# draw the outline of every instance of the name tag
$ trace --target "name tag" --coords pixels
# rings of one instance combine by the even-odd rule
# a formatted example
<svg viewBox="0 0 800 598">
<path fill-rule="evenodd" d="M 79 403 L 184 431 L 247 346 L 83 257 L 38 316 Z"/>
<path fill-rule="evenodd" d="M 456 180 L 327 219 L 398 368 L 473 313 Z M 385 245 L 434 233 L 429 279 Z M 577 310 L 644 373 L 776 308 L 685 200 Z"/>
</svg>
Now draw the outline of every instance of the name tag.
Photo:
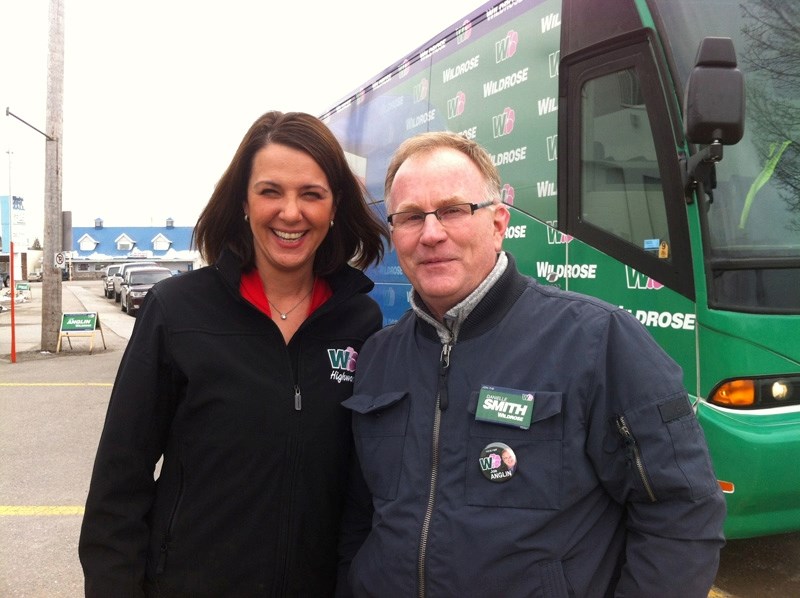
<svg viewBox="0 0 800 598">
<path fill-rule="evenodd" d="M 483 386 L 480 391 L 475 419 L 481 421 L 525 429 L 529 429 L 534 405 L 534 396 L 532 392 L 499 387 Z"/>
</svg>

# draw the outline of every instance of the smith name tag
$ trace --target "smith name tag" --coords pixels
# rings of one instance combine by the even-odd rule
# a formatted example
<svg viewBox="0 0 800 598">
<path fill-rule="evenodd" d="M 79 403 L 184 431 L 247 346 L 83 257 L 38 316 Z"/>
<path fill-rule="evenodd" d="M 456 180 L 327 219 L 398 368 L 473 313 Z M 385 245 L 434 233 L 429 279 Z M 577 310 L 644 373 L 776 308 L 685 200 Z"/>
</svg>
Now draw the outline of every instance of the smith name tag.
<svg viewBox="0 0 800 598">
<path fill-rule="evenodd" d="M 520 428 L 527 430 L 530 426 L 534 402 L 534 393 L 526 391 L 499 387 L 483 386 L 480 390 L 476 412 L 475 420 Z"/>
</svg>

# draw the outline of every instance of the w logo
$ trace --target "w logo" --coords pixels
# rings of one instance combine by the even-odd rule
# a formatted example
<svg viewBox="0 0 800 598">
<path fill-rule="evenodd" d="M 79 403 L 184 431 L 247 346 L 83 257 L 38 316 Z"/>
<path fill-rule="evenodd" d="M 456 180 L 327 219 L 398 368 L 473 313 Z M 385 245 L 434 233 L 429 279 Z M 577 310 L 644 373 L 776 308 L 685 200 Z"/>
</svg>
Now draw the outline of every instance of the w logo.
<svg viewBox="0 0 800 598">
<path fill-rule="evenodd" d="M 458 28 L 456 34 L 457 38 L 457 44 L 460 44 L 468 40 L 471 36 L 471 24 L 469 20 L 465 20 L 462 27 Z"/>
<path fill-rule="evenodd" d="M 514 30 L 510 30 L 503 39 L 500 40 L 495 43 L 495 55 L 496 63 L 502 62 L 512 57 L 516 53 L 519 37 L 518 33 Z"/>
<path fill-rule="evenodd" d="M 547 234 L 547 241 L 549 245 L 558 245 L 570 243 L 573 239 L 573 237 L 562 232 L 556 229 L 557 221 L 548 221 L 549 225 L 546 230 Z"/>
<path fill-rule="evenodd" d="M 548 161 L 553 161 L 557 160 L 557 135 L 552 136 L 548 136 L 546 139 L 547 151 Z"/>
<path fill-rule="evenodd" d="M 509 134 L 513 131 L 515 118 L 515 112 L 512 108 L 506 107 L 502 114 L 492 117 L 493 135 L 495 139 Z"/>
<path fill-rule="evenodd" d="M 350 372 L 355 372 L 358 353 L 354 348 L 348 346 L 346 349 L 328 349 L 328 355 L 331 366 L 334 369 L 342 370 Z"/>
<path fill-rule="evenodd" d="M 559 71 L 560 51 L 556 51 L 556 52 L 549 54 L 548 60 L 549 66 L 549 74 L 550 78 L 557 78 Z"/>
<path fill-rule="evenodd" d="M 500 456 L 496 454 L 491 454 L 487 456 L 479 458 L 479 463 L 482 471 L 487 471 L 499 468 L 502 461 Z"/>
<path fill-rule="evenodd" d="M 664 285 L 626 265 L 625 269 L 626 273 L 626 284 L 628 289 L 642 289 L 657 290 L 662 289 Z"/>
<path fill-rule="evenodd" d="M 414 103 L 420 102 L 426 100 L 428 96 L 428 89 L 429 83 L 427 78 L 423 78 L 420 83 L 414 86 L 413 89 Z"/>
<path fill-rule="evenodd" d="M 463 92 L 459 91 L 454 98 L 449 99 L 447 102 L 447 118 L 450 119 L 454 118 L 463 114 L 466 100 L 466 96 Z"/>
<path fill-rule="evenodd" d="M 514 203 L 515 191 L 514 187 L 508 184 L 504 184 L 501 190 L 501 201 L 506 204 L 513 205 Z"/>
<path fill-rule="evenodd" d="M 410 70 L 410 62 L 406 59 L 405 59 L 400 66 L 398 74 L 400 78 L 404 78 L 405 77 L 409 74 Z"/>
</svg>

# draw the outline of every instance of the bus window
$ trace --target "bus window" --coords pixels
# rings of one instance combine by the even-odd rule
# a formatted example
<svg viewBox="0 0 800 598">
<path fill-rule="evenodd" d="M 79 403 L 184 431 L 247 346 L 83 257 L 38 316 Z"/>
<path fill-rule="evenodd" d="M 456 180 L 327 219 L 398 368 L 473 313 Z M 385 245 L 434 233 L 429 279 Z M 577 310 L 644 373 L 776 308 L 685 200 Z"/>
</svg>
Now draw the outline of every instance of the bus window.
<svg viewBox="0 0 800 598">
<path fill-rule="evenodd" d="M 800 14 L 797 2 L 734 1 L 658 0 L 653 3 L 668 35 L 663 37 L 677 67 L 677 81 L 686 81 L 700 40 L 707 36 L 731 37 L 736 51 L 739 67 L 744 74 L 747 94 L 745 135 L 737 145 L 725 148 L 725 158 L 716 166 L 713 202 L 705 200 L 704 208 L 698 212 L 703 220 L 704 245 L 707 257 L 708 305 L 717 309 L 754 313 L 800 314 L 800 142 L 800 71 L 797 58 L 800 53 L 800 42 L 795 25 Z"/>
<path fill-rule="evenodd" d="M 642 29 L 612 43 L 562 57 L 559 69 L 561 78 L 559 115 L 558 228 L 564 232 L 689 299 L 694 299 L 694 285 L 683 187 L 677 154 L 674 97 L 665 92 L 665 66 L 653 48 L 652 31 Z"/>
<path fill-rule="evenodd" d="M 659 171 L 652 133 L 639 79 L 633 69 L 626 69 L 587 81 L 582 88 L 581 216 L 582 220 L 607 232 L 646 252 L 668 260 L 670 243 L 662 182 Z"/>
</svg>

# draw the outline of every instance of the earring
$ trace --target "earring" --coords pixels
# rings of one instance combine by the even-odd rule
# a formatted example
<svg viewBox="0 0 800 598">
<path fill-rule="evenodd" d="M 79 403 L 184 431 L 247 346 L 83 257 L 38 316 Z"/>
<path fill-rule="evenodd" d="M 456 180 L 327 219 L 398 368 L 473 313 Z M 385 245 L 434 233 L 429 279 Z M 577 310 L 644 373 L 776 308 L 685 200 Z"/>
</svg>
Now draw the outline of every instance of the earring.
<svg viewBox="0 0 800 598">
<path fill-rule="evenodd" d="M 244 216 L 244 220 L 245 222 L 249 222 L 249 215 L 245 213 Z"/>
<path fill-rule="evenodd" d="M 334 220 L 331 220 L 330 223 L 330 227 L 331 229 L 334 225 Z"/>
</svg>

